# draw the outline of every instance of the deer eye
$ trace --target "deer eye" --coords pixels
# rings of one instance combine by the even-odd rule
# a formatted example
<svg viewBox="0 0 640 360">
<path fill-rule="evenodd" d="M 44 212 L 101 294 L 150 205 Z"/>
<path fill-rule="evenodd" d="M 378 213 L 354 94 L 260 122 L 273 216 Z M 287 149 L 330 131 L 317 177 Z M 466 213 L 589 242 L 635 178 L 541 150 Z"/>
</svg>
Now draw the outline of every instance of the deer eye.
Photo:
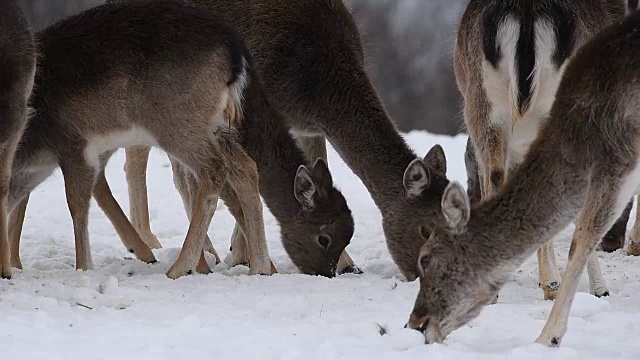
<svg viewBox="0 0 640 360">
<path fill-rule="evenodd" d="M 318 245 L 325 251 L 328 251 L 330 247 L 332 242 L 331 238 L 327 235 L 326 235 L 323 234 L 318 236 L 317 241 Z"/>
</svg>

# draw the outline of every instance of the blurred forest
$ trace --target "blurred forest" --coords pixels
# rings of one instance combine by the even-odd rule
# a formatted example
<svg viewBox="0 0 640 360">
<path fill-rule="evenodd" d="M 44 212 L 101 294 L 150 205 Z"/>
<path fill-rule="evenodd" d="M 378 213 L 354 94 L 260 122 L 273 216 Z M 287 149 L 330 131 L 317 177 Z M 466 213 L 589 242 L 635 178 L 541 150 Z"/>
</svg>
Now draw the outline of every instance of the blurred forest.
<svg viewBox="0 0 640 360">
<path fill-rule="evenodd" d="M 424 129 L 434 133 L 455 134 L 461 130 L 460 106 L 461 102 L 454 80 L 451 63 L 451 55 L 457 23 L 467 1 L 461 0 L 345 0 L 352 9 L 361 30 L 368 59 L 368 69 L 387 108 L 400 130 Z M 35 29 L 39 30 L 63 17 L 102 3 L 104 0 L 18 0 Z"/>
</svg>

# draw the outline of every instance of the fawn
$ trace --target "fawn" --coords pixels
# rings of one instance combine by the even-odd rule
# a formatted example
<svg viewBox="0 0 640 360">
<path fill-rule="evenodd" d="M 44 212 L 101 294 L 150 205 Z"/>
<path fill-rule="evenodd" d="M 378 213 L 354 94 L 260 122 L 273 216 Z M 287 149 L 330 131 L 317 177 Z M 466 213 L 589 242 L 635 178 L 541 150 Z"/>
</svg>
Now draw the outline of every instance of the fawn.
<svg viewBox="0 0 640 360">
<path fill-rule="evenodd" d="M 465 158 L 469 178 L 467 191 L 473 203 L 491 197 L 507 178 L 507 173 L 520 162 L 536 137 L 551 108 L 560 79 L 568 60 L 582 43 L 606 25 L 622 19 L 625 14 L 625 2 L 621 0 L 503 0 L 484 1 L 472 0 L 462 18 L 454 52 L 454 68 L 458 87 L 464 98 L 464 119 L 470 135 Z M 539 283 L 543 290 L 545 299 L 555 299 L 560 282 L 552 239 L 538 250 Z M 592 292 L 599 296 L 607 295 L 608 291 L 598 265 L 597 256 L 594 252 L 588 266 Z M 620 219 L 607 238 L 623 239 L 632 203 L 629 203 Z"/>
<path fill-rule="evenodd" d="M 368 189 L 383 216 L 383 227 L 388 247 L 393 259 L 407 280 L 412 281 L 418 277 L 417 255 L 440 211 L 439 200 L 447 184 L 445 155 L 441 147 L 436 145 L 421 159 L 410 149 L 389 118 L 365 70 L 365 61 L 359 33 L 351 14 L 341 0 L 192 0 L 223 18 L 236 28 L 246 41 L 271 102 L 284 116 L 309 159 L 323 158 L 327 161 L 325 136 Z M 127 162 L 125 166 L 129 186 L 132 222 L 151 246 L 159 246 L 149 227 L 145 178 L 148 149 L 127 149 Z M 236 264 L 245 262 L 243 254 L 244 240 L 241 232 L 236 229 L 232 239 L 231 263 Z M 338 266 L 338 272 L 361 272 L 344 251 Z M 292 259 L 299 256 L 288 250 Z M 282 240 L 287 248 L 287 239 Z"/>
<path fill-rule="evenodd" d="M 566 330 L 569 312 L 579 277 L 601 238 L 625 208 L 630 198 L 640 191 L 640 12 L 635 12 L 620 23 L 607 27 L 581 47 L 567 65 L 557 91 L 556 98 L 548 117 L 525 157 L 494 196 L 472 207 L 468 196 L 460 184 L 454 182 L 448 186 L 442 198 L 442 219 L 421 250 L 419 263 L 421 274 L 420 289 L 408 326 L 424 332 L 426 342 L 442 342 L 449 333 L 470 321 L 491 301 L 510 276 L 533 252 L 577 218 L 566 271 L 550 316 L 537 342 L 557 347 Z"/>
<path fill-rule="evenodd" d="M 7 0 L 0 2 L 0 55 L 0 166 L 0 277 L 10 279 L 12 275 L 10 256 L 10 246 L 8 236 L 8 202 L 12 169 L 15 152 L 28 120 L 28 103 L 33 87 L 36 64 L 36 49 L 30 26 L 16 2 Z"/>
<path fill-rule="evenodd" d="M 25 131 L 24 140 L 17 153 L 11 184 L 10 203 L 15 210 L 20 210 L 30 192 L 59 165 L 63 173 L 68 204 L 73 219 L 76 242 L 77 269 L 92 268 L 87 229 L 88 209 L 92 193 L 115 227 L 122 240 L 130 251 L 146 262 L 155 262 L 151 249 L 143 242 L 111 194 L 104 172 L 107 160 L 117 148 L 133 146 L 155 146 L 164 150 L 185 174 L 187 190 L 191 196 L 191 221 L 182 251 L 167 275 L 172 279 L 194 271 L 209 272 L 202 252 L 204 239 L 219 198 L 223 198 L 242 226 L 248 240 L 252 274 L 270 274 L 275 271 L 270 261 L 265 238 L 256 164 L 249 155 L 267 144 L 286 145 L 287 129 L 269 105 L 247 49 L 238 34 L 222 20 L 199 7 L 172 1 L 138 1 L 134 3 L 105 4 L 61 21 L 36 35 L 42 54 L 33 97 L 36 114 Z M 291 199 L 297 195 L 312 208 L 317 197 L 313 190 L 323 191 L 342 215 L 336 227 L 347 224 L 347 229 L 327 243 L 320 239 L 317 244 L 339 254 L 348 243 L 353 226 L 344 198 L 333 188 L 326 168 L 320 162 L 310 171 L 302 164 L 287 168 L 288 174 L 280 181 L 296 181 L 298 193 L 291 193 Z M 11 225 L 19 225 L 21 220 L 14 216 Z M 283 148 L 266 149 L 275 155 Z M 303 160 L 301 153 L 286 154 Z"/>
</svg>

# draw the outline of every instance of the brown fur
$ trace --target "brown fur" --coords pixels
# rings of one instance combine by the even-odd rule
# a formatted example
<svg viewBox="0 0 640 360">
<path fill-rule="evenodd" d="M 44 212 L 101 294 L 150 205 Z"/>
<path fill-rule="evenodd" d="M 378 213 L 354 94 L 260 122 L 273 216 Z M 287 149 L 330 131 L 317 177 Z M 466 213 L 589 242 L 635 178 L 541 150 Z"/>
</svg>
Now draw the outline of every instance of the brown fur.
<svg viewBox="0 0 640 360">
<path fill-rule="evenodd" d="M 123 241 L 130 251 L 143 260 L 153 262 L 154 256 L 128 222 L 109 190 L 103 171 L 110 155 L 119 147 L 135 145 L 153 145 L 161 148 L 192 173 L 197 182 L 190 190 L 195 194 L 192 218 L 182 251 L 167 276 L 174 278 L 195 271 L 201 256 L 204 237 L 223 187 L 227 181 L 243 205 L 252 254 L 252 273 L 270 274 L 272 270 L 265 241 L 256 167 L 238 140 L 237 129 L 245 122 L 241 111 L 229 111 L 230 106 L 239 110 L 243 105 L 241 98 L 244 92 L 260 92 L 260 83 L 254 78 L 249 55 L 237 34 L 217 18 L 200 9 L 173 2 L 158 1 L 153 3 L 143 2 L 127 5 L 105 5 L 66 19 L 36 34 L 42 53 L 33 99 L 36 115 L 29 124 L 17 153 L 11 182 L 10 207 L 19 211 L 29 193 L 59 165 L 64 177 L 68 206 L 73 219 L 76 244 L 76 267 L 90 270 L 92 264 L 88 238 L 88 208 L 92 192 L 103 210 L 108 213 Z M 232 119 L 224 115 L 235 114 Z"/>
<path fill-rule="evenodd" d="M 28 112 L 27 104 L 32 90 L 34 78 L 36 58 L 36 49 L 29 24 L 15 2 L 10 0 L 0 2 L 0 278 L 11 278 L 12 273 L 11 268 L 7 205 L 9 192 L 11 172 L 14 156 L 17 146 L 27 122 Z"/>
<path fill-rule="evenodd" d="M 465 160 L 468 174 L 468 193 L 474 202 L 489 198 L 506 181 L 509 171 L 519 163 L 549 111 L 566 62 L 580 45 L 603 27 L 621 19 L 625 13 L 624 0 L 501 0 L 489 1 L 471 0 L 460 24 L 454 55 L 454 67 L 458 86 L 465 100 L 464 115 L 470 137 Z M 560 281 L 552 241 L 541 247 L 538 253 L 541 286 L 546 300 L 555 298 Z M 609 293 L 597 268 L 597 257 L 593 257 L 590 274 L 593 292 L 599 296 Z M 610 237 L 624 237 L 624 227 L 618 226 Z M 626 224 L 628 217 L 627 212 L 620 222 Z M 515 22 L 517 28 L 508 27 Z"/>
<path fill-rule="evenodd" d="M 533 252 L 577 218 L 568 264 L 558 296 L 545 327 L 537 342 L 550 346 L 558 346 L 566 330 L 570 306 L 581 274 L 596 245 L 624 210 L 628 201 L 640 188 L 640 13 L 636 12 L 621 23 L 608 27 L 581 47 L 566 68 L 548 119 L 520 165 L 515 168 L 503 187 L 493 197 L 470 208 L 469 199 L 461 185 L 454 183 L 448 187 L 442 199 L 443 216 L 439 225 L 421 250 L 420 259 L 421 278 L 420 288 L 408 326 L 424 332 L 426 342 L 441 342 L 452 331 L 464 325 L 477 316 L 516 270 Z"/>
<path fill-rule="evenodd" d="M 448 182 L 445 175 L 446 163 L 441 147 L 434 147 L 425 159 L 419 158 L 407 145 L 388 116 L 365 70 L 365 61 L 359 34 L 353 18 L 341 0 L 192 0 L 221 16 L 236 28 L 247 42 L 272 104 L 283 115 L 302 145 L 309 159 L 326 158 L 325 136 L 370 192 L 383 217 L 383 225 L 388 247 L 393 259 L 408 280 L 417 279 L 417 254 L 439 210 L 439 198 Z M 232 263 L 243 263 L 242 248 L 242 231 L 235 230 L 233 238 Z M 345 251 L 341 257 L 338 272 L 359 271 Z M 131 192 L 142 192 L 143 186 L 132 187 Z M 141 212 L 132 212 L 134 217 L 145 215 Z M 143 232 L 150 233 L 149 226 L 145 224 Z M 265 188 L 262 194 L 269 193 L 273 189 Z M 409 179 L 408 174 L 417 175 L 414 179 Z M 148 224 L 148 220 L 144 219 L 139 222 Z M 131 171 L 139 168 L 131 165 Z"/>
</svg>

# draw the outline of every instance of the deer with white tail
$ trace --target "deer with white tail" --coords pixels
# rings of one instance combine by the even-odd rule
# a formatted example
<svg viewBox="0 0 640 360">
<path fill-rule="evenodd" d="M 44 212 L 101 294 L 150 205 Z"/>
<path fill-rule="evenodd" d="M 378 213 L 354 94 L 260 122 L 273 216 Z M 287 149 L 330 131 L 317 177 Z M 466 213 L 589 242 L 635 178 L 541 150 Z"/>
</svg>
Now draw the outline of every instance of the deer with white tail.
<svg viewBox="0 0 640 360">
<path fill-rule="evenodd" d="M 513 169 L 505 184 L 489 199 L 471 208 L 468 195 L 459 183 L 451 183 L 442 197 L 442 219 L 421 250 L 419 264 L 421 274 L 419 294 L 407 325 L 424 333 L 426 342 L 441 342 L 454 330 L 464 325 L 477 316 L 483 307 L 489 304 L 517 268 L 543 244 L 575 220 L 576 226 L 562 283 L 548 320 L 537 342 L 550 346 L 558 346 L 566 331 L 570 309 L 580 276 L 602 237 L 623 211 L 632 197 L 640 191 L 640 12 L 634 12 L 623 22 L 606 28 L 581 47 L 566 67 L 547 121 L 541 127 L 539 134 L 521 163 Z"/>
<path fill-rule="evenodd" d="M 469 4 L 460 24 L 454 55 L 454 68 L 458 87 L 464 98 L 464 119 L 470 135 L 465 158 L 468 176 L 468 192 L 472 203 L 490 198 L 503 185 L 512 169 L 519 164 L 536 137 L 552 106 L 561 76 L 567 63 L 579 46 L 605 26 L 623 18 L 625 14 L 625 0 L 512 0 L 479 1 L 473 0 Z M 550 238 L 538 251 L 539 285 L 543 290 L 545 299 L 554 299 L 561 281 L 556 262 L 553 242 Z M 608 290 L 600 270 L 595 252 L 588 265 L 592 293 L 598 296 L 608 296 Z M 608 241 L 624 241 L 626 226 L 633 203 L 629 203 L 620 219 L 607 235 Z"/>
</svg>

